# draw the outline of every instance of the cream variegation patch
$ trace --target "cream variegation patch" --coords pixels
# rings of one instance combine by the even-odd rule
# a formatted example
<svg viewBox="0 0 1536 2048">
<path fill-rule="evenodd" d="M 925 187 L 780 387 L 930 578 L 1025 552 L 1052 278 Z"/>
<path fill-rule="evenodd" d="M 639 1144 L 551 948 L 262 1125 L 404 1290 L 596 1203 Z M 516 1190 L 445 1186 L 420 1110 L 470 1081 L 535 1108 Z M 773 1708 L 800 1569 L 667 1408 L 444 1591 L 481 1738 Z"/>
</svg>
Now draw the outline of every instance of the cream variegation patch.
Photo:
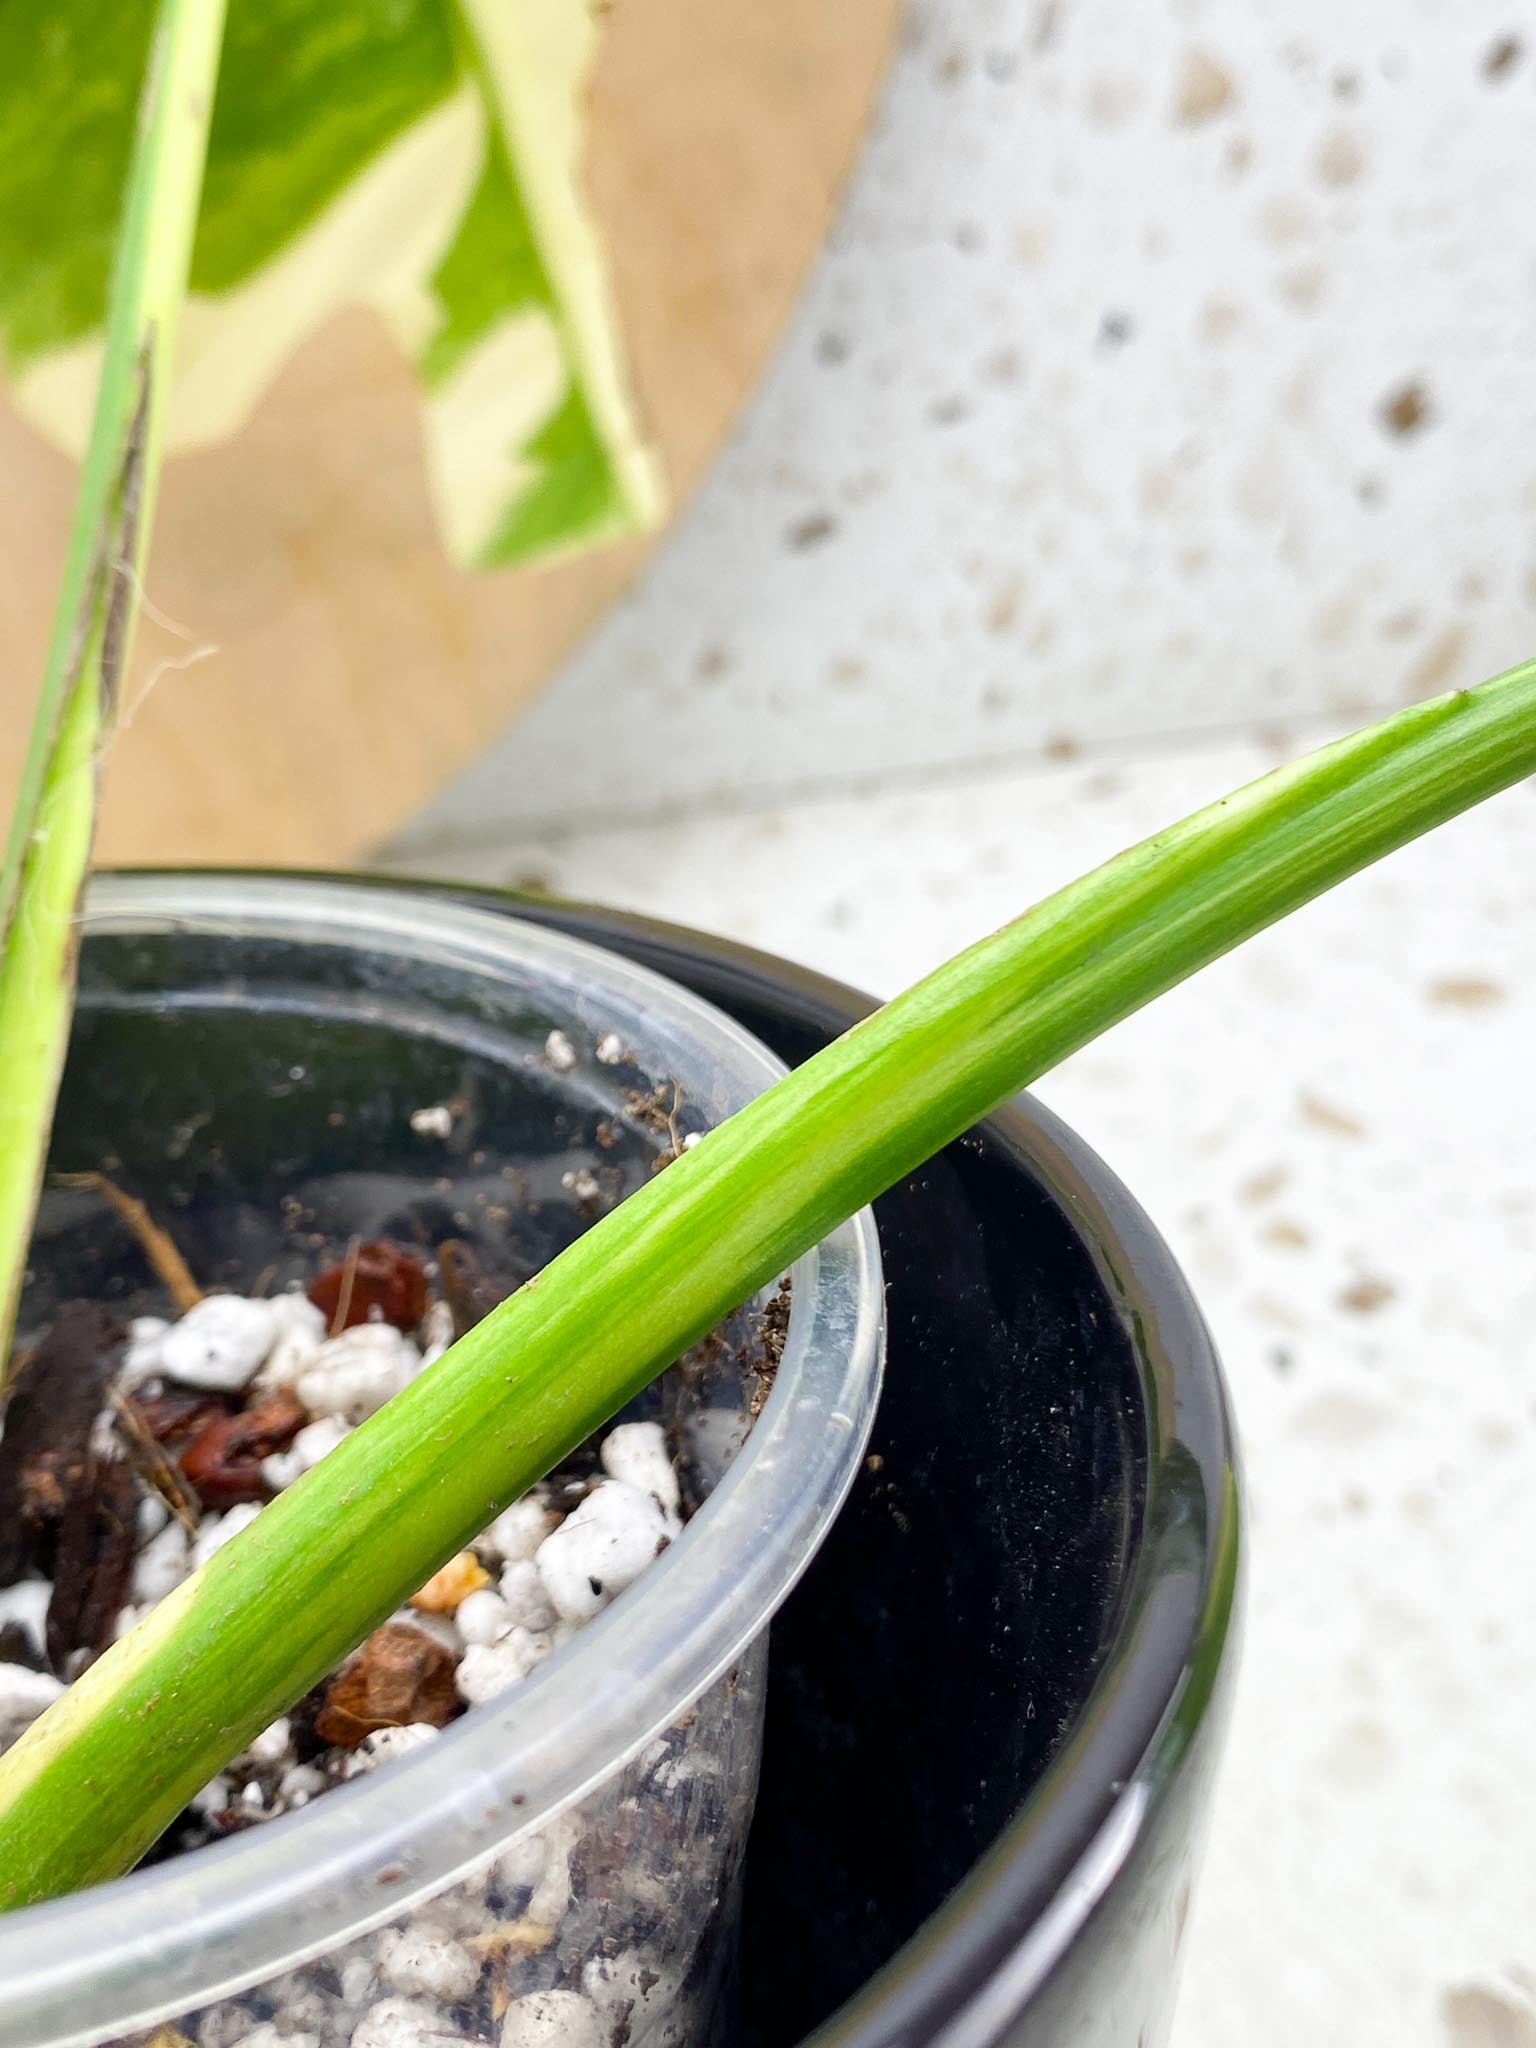
<svg viewBox="0 0 1536 2048">
<path fill-rule="evenodd" d="M 488 64 L 521 190 L 539 227 L 541 252 L 563 309 L 572 365 L 628 502 L 640 524 L 649 523 L 661 510 L 663 487 L 652 451 L 644 440 L 628 385 L 602 242 L 587 202 L 583 172 L 588 77 L 599 40 L 597 12 L 586 0 L 520 0 L 516 7 L 499 0 L 464 0 L 464 12 Z"/>
<path fill-rule="evenodd" d="M 456 561 L 475 561 L 500 516 L 539 478 L 540 470 L 520 452 L 561 400 L 570 376 L 555 321 L 544 309 L 532 308 L 504 319 L 423 402 L 429 484 L 446 546 Z"/>
<path fill-rule="evenodd" d="M 425 283 L 458 224 L 484 151 L 484 116 L 478 96 L 467 86 L 393 141 L 277 258 L 229 293 L 188 298 L 181 320 L 166 445 L 173 450 L 205 446 L 236 432 L 293 351 L 345 305 L 374 304 L 406 342 L 426 334 L 433 316 Z M 101 338 L 95 337 L 37 360 L 12 387 L 16 406 L 39 430 L 75 456 L 84 448 L 102 355 Z"/>
</svg>

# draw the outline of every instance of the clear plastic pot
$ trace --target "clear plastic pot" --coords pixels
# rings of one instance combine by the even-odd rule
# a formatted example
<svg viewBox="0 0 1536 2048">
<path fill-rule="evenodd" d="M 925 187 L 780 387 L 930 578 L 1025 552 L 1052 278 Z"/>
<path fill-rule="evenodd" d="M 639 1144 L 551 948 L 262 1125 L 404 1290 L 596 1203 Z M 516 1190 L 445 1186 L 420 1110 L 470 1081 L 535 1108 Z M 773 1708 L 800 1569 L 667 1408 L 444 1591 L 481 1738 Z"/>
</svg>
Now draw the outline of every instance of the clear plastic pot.
<svg viewBox="0 0 1536 2048">
<path fill-rule="evenodd" d="M 93 1891 L 0 1918 L 0 2048 L 54 2048 L 137 2039 L 164 2020 L 201 2048 L 407 2048 L 477 2040 L 521 2048 L 638 2048 L 711 2040 L 726 2021 L 739 1874 L 756 1780 L 768 1620 L 814 1552 L 858 1467 L 878 1389 L 884 1317 L 877 1241 L 867 1212 L 796 1264 L 784 1352 L 760 1414 L 747 1315 L 671 1395 L 704 1505 L 639 1582 L 512 1692 L 460 1720 L 434 1744 L 287 1817 Z M 109 1169 L 164 1213 L 206 1285 L 312 1271 L 318 1249 L 354 1233 L 491 1238 L 519 1270 L 532 1270 L 581 1227 L 588 1213 L 652 1170 L 659 1147 L 728 1115 L 782 1070 L 756 1039 L 675 985 L 577 940 L 409 893 L 276 877 L 108 877 L 93 890 L 83 942 L 80 1015 L 54 1143 L 57 1169 Z M 148 1305 L 127 1239 L 85 1196 L 48 1195 L 24 1315 L 34 1323 L 70 1293 Z"/>
</svg>

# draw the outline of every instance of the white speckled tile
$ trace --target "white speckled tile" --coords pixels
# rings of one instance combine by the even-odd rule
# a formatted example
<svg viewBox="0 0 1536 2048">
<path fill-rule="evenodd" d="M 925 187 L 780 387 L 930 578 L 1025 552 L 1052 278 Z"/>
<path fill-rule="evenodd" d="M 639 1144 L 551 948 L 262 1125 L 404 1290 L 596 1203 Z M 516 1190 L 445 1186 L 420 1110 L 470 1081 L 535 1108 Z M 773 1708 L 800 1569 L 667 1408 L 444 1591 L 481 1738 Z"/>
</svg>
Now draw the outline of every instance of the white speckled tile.
<svg viewBox="0 0 1536 2048">
<path fill-rule="evenodd" d="M 1507 0 L 1157 0 L 1136 8 L 1092 0 L 927 0 L 915 7 L 880 119 L 831 249 L 757 401 L 654 569 L 529 715 L 412 833 L 416 848 L 513 821 L 667 811 L 684 794 L 795 789 L 858 774 L 1033 755 L 1067 735 L 1083 743 L 1390 702 L 1490 672 L 1524 654 L 1536 628 L 1536 207 L 1536 39 Z"/>
<path fill-rule="evenodd" d="M 1072 1059 L 1039 1089 L 1120 1171 L 1167 1233 L 1210 1314 L 1232 1381 L 1250 1474 L 1252 1601 L 1239 1704 L 1175 2036 L 1179 2048 L 1519 2048 L 1536 2040 L 1536 1783 L 1529 1761 L 1536 1685 L 1536 1093 L 1536 786 L 1525 785 L 1355 881 Z M 1262 744 L 1228 740 L 1141 759 L 999 772 L 948 785 L 481 850 L 483 876 L 540 875 L 553 886 L 722 930 L 887 992 L 1074 872 L 1271 763 Z"/>
</svg>

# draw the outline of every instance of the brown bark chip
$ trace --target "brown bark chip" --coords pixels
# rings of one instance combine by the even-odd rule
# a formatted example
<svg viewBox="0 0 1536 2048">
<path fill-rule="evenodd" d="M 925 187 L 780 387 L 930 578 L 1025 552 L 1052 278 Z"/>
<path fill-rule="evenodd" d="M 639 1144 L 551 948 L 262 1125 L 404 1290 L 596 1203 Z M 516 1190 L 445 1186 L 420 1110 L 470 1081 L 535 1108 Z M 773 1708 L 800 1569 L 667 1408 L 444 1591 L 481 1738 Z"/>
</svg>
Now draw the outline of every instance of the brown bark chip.
<svg viewBox="0 0 1536 2048">
<path fill-rule="evenodd" d="M 308 1421 L 308 1411 L 291 1395 L 282 1390 L 252 1408 L 207 1422 L 182 1452 L 180 1469 L 206 1507 L 218 1510 L 264 1499 L 268 1491 L 261 1469 L 263 1459 L 286 1448 Z"/>
<path fill-rule="evenodd" d="M 324 1704 L 315 1721 L 315 1732 L 323 1741 L 354 1750 L 367 1735 L 383 1728 L 418 1723 L 441 1727 L 454 1717 L 460 1705 L 454 1685 L 455 1654 L 418 1628 L 402 1623 L 386 1623 L 365 1641 L 351 1661 L 328 1684 Z"/>
<path fill-rule="evenodd" d="M 385 1240 L 361 1244 L 346 1260 L 323 1271 L 308 1288 L 308 1299 L 326 1318 L 331 1333 L 379 1318 L 404 1330 L 414 1329 L 427 1309 L 427 1278 L 421 1262 L 409 1253 Z"/>
</svg>

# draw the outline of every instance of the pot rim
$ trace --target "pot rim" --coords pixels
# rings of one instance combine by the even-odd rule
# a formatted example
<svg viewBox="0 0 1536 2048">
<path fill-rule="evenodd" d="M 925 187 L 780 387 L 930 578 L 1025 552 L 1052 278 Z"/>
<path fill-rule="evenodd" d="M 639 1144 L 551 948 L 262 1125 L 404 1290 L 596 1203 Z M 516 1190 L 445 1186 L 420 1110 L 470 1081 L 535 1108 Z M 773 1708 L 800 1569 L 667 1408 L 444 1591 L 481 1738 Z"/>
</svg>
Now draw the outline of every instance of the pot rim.
<svg viewBox="0 0 1536 2048">
<path fill-rule="evenodd" d="M 685 1530 L 638 1583 L 511 1693 L 466 1715 L 431 1746 L 279 1820 L 188 1856 L 0 1920 L 0 2048 L 70 2048 L 149 2025 L 285 1970 L 391 1919 L 579 1799 L 674 1720 L 759 1634 L 809 1562 L 853 1481 L 873 1417 L 884 1353 L 884 1299 L 875 1222 L 867 1209 L 795 1265 L 787 1336 L 773 1388 L 742 1449 Z M 536 974 L 540 987 L 585 1000 L 609 1026 L 645 1020 L 635 1043 L 653 1042 L 662 1026 L 695 1045 L 734 1107 L 784 1072 L 782 1063 L 732 1019 L 672 981 L 598 945 L 526 921 L 433 898 L 409 885 L 211 871 L 99 875 L 88 898 L 85 932 L 199 928 L 378 949 L 512 983 Z"/>
</svg>

